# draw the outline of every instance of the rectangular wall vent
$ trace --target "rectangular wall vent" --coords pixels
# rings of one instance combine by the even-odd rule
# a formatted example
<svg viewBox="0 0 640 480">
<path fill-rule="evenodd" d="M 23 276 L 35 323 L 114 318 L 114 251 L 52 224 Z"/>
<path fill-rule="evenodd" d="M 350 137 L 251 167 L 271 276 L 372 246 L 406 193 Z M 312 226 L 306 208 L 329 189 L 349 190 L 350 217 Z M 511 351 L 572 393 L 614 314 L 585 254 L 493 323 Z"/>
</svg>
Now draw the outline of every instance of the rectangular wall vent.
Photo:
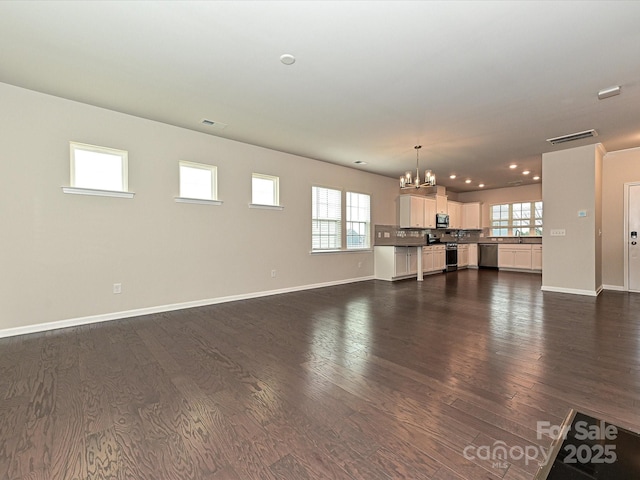
<svg viewBox="0 0 640 480">
<path fill-rule="evenodd" d="M 229 125 L 226 124 L 221 122 L 217 122 L 205 118 L 201 120 L 201 123 L 206 126 L 210 126 L 210 127 L 222 129 Z"/>
<path fill-rule="evenodd" d="M 585 131 L 571 134 L 553 138 L 545 140 L 553 145 L 568 142 L 597 136 L 596 130 L 592 129 Z"/>
</svg>

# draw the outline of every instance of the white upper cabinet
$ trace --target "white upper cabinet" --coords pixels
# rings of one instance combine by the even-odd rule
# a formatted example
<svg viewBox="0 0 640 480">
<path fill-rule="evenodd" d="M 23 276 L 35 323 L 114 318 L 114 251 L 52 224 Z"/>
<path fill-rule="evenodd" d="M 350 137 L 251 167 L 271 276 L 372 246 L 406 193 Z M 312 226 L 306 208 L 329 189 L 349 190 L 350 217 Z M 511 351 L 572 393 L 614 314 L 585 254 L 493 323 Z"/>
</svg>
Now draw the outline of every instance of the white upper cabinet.
<svg viewBox="0 0 640 480">
<path fill-rule="evenodd" d="M 462 229 L 482 229 L 481 214 L 481 208 L 482 204 L 480 202 L 462 203 Z"/>
<path fill-rule="evenodd" d="M 399 198 L 399 226 L 402 228 L 425 228 L 425 198 L 423 197 L 411 195 L 401 195 Z"/>
<path fill-rule="evenodd" d="M 424 197 L 424 224 L 425 228 L 436 228 L 436 200 L 433 198 L 428 198 Z"/>
<path fill-rule="evenodd" d="M 449 228 L 454 229 L 462 229 L 462 204 L 458 202 L 452 201 L 448 201 L 447 206 L 449 218 Z"/>
</svg>

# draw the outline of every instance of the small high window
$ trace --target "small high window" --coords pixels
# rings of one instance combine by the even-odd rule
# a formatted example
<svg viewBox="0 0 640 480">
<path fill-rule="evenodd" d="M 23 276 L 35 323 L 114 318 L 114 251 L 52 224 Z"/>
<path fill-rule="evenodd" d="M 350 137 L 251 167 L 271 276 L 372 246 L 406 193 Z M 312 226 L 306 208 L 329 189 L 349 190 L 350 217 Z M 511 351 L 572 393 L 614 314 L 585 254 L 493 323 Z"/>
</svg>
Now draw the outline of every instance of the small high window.
<svg viewBox="0 0 640 480">
<path fill-rule="evenodd" d="M 125 192 L 128 188 L 128 179 L 127 170 L 128 155 L 126 151 L 109 148 L 70 142 L 71 154 L 71 186 L 77 188 Z"/>
<path fill-rule="evenodd" d="M 180 197 L 187 199 L 212 200 L 217 200 L 217 167 L 210 165 L 181 161 L 179 163 L 180 189 Z"/>
<path fill-rule="evenodd" d="M 128 191 L 128 151 L 73 142 L 70 142 L 70 187 L 62 187 L 64 193 L 132 198 L 134 194 Z"/>
<path fill-rule="evenodd" d="M 251 204 L 257 206 L 268 206 L 279 207 L 279 177 L 255 173 L 252 173 L 252 199 Z"/>
</svg>

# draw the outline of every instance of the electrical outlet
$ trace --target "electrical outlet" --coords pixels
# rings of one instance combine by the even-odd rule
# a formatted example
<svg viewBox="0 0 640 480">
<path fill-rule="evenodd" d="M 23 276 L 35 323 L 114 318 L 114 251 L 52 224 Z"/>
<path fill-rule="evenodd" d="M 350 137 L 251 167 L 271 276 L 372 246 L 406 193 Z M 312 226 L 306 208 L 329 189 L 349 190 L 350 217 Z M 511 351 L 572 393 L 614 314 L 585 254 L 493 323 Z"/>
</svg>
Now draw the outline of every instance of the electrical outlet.
<svg viewBox="0 0 640 480">
<path fill-rule="evenodd" d="M 271 272 L 271 278 L 275 278 L 277 273 L 275 269 L 272 269 Z"/>
<path fill-rule="evenodd" d="M 360 262 L 362 261 L 358 262 L 358 268 L 362 268 L 362 262 Z"/>
<path fill-rule="evenodd" d="M 122 284 L 120 283 L 114 283 L 113 286 L 113 293 L 116 294 L 121 294 L 122 292 Z"/>
</svg>

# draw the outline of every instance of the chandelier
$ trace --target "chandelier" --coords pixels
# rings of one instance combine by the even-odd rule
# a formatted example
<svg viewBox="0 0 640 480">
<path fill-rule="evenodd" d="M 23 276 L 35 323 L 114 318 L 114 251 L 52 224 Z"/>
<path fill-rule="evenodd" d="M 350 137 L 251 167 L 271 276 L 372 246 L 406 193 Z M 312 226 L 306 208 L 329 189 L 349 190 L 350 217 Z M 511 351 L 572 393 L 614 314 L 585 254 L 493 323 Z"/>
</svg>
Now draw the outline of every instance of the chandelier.
<svg viewBox="0 0 640 480">
<path fill-rule="evenodd" d="M 420 183 L 419 158 L 419 151 L 422 147 L 420 144 L 413 147 L 416 151 L 416 166 L 415 177 L 412 177 L 412 172 L 408 171 L 402 176 L 400 178 L 400 187 L 404 189 L 409 188 L 414 188 L 418 189 L 421 187 L 435 186 L 436 182 L 435 174 L 430 170 L 425 170 L 424 183 Z"/>
</svg>

